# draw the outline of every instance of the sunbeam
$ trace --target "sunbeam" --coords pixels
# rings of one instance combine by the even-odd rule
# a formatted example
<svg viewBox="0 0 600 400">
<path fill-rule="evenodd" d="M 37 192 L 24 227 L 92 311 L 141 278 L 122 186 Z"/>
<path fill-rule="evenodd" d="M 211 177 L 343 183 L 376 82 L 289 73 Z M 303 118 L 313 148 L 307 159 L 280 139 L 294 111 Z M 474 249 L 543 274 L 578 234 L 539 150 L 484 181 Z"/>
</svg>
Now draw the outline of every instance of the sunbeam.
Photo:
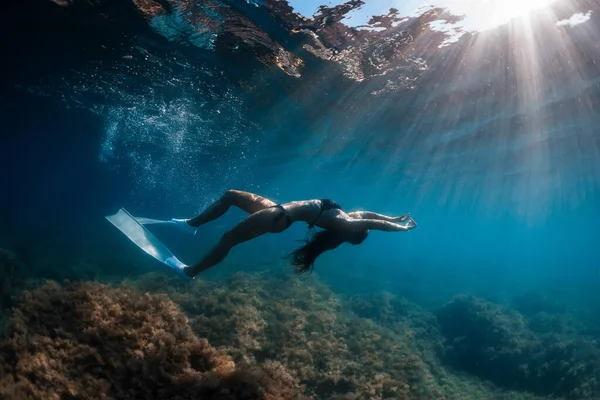
<svg viewBox="0 0 600 400">
<path fill-rule="evenodd" d="M 447 7 L 449 10 L 459 15 L 465 15 L 467 28 L 480 31 L 490 29 L 505 23 L 517 17 L 525 15 L 534 10 L 544 7 L 557 0 L 441 0 L 439 5 Z"/>
</svg>

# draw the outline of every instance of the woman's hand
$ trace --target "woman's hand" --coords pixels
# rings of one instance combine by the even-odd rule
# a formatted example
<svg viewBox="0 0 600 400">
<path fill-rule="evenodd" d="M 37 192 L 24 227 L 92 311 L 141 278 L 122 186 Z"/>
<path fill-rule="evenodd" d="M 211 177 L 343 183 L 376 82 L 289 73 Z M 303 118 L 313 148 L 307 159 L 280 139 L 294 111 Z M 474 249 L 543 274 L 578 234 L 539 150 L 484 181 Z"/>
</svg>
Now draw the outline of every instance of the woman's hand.
<svg viewBox="0 0 600 400">
<path fill-rule="evenodd" d="M 401 223 L 406 221 L 410 218 L 410 213 L 408 213 L 401 216 L 393 218 L 394 219 L 390 222 Z"/>
<path fill-rule="evenodd" d="M 413 220 L 415 219 L 410 218 L 407 224 L 403 225 L 409 230 L 413 229 L 417 227 L 417 225 L 416 221 Z"/>
</svg>

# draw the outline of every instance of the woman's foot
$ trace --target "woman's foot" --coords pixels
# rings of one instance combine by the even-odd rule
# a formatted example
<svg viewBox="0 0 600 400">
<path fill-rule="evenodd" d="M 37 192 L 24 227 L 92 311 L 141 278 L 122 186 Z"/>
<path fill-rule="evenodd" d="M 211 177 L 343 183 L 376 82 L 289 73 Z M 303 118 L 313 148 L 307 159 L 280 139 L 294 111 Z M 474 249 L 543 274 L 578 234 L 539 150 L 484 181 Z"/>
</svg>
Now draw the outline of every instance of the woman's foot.
<svg viewBox="0 0 600 400">
<path fill-rule="evenodd" d="M 179 260 L 174 256 L 173 256 L 165 260 L 165 264 L 172 268 L 173 269 L 179 274 L 183 276 L 188 277 L 193 279 L 193 276 L 188 275 L 186 272 L 187 268 L 191 270 L 191 268 L 187 266 Z"/>
<path fill-rule="evenodd" d="M 169 221 L 179 228 L 193 235 L 195 235 L 197 231 L 198 228 L 190 225 L 188 222 L 190 220 L 184 219 L 177 219 L 173 218 Z"/>
<path fill-rule="evenodd" d="M 192 267 L 188 266 L 185 266 L 182 271 L 184 275 L 185 275 L 190 278 L 194 279 L 195 275 Z"/>
</svg>

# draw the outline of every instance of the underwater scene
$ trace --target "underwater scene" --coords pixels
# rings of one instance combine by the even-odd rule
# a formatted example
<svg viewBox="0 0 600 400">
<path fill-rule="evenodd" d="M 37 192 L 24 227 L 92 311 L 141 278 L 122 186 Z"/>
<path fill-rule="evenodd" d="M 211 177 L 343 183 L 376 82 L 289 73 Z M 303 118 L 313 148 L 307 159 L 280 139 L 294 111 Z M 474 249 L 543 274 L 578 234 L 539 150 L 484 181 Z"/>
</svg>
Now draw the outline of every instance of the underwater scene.
<svg viewBox="0 0 600 400">
<path fill-rule="evenodd" d="M 387 399 L 445 400 L 462 399 L 600 399 L 600 0 L 5 0 L 1 6 L 0 178 L 0 400 L 155 399 L 327 399 L 344 400 Z"/>
</svg>

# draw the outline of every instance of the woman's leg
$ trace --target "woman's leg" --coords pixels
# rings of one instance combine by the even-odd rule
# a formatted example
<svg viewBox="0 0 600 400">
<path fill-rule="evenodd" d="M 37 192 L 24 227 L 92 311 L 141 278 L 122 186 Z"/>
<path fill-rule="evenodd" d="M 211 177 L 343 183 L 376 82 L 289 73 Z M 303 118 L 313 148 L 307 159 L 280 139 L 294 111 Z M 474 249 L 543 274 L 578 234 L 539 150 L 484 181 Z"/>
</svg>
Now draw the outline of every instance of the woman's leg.
<svg viewBox="0 0 600 400">
<path fill-rule="evenodd" d="M 194 227 L 198 227 L 223 215 L 231 206 L 235 206 L 248 213 L 252 214 L 256 212 L 276 205 L 276 203 L 268 199 L 252 193 L 235 190 L 228 190 L 223 196 L 204 211 L 198 215 L 188 220 L 187 223 Z"/>
<path fill-rule="evenodd" d="M 285 218 L 278 218 L 283 210 L 276 208 L 269 208 L 252 214 L 222 236 L 220 240 L 199 262 L 194 265 L 184 269 L 185 274 L 192 277 L 205 270 L 221 262 L 227 255 L 232 248 L 237 245 L 257 237 L 266 233 L 278 233 L 284 231 L 289 226 Z"/>
</svg>

